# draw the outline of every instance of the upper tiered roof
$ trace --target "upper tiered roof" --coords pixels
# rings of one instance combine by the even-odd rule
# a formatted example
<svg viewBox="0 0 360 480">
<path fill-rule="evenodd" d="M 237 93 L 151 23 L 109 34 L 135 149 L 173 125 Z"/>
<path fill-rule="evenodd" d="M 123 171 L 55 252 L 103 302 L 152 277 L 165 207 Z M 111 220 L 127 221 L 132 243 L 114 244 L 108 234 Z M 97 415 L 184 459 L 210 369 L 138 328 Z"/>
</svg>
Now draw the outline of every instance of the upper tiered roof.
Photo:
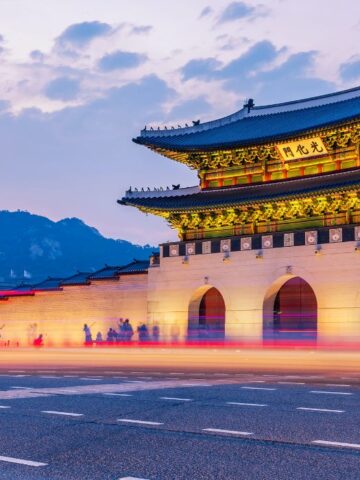
<svg viewBox="0 0 360 480">
<path fill-rule="evenodd" d="M 265 106 L 256 106 L 250 109 L 245 106 L 239 111 L 227 117 L 185 128 L 153 130 L 144 129 L 134 142 L 156 149 L 183 152 L 195 150 L 212 150 L 233 147 L 249 146 L 261 143 L 275 142 L 282 139 L 303 134 L 307 132 L 349 122 L 356 119 L 360 119 L 360 86 L 349 90 L 295 101 Z"/>
</svg>

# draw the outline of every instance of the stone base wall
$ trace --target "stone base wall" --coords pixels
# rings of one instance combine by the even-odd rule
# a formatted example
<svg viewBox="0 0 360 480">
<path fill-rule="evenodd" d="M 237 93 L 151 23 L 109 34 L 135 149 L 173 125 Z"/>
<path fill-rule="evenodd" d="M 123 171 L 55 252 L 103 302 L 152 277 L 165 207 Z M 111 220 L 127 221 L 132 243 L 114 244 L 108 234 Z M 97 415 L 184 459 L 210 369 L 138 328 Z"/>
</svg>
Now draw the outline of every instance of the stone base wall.
<svg viewBox="0 0 360 480">
<path fill-rule="evenodd" d="M 329 243 L 320 247 L 308 245 L 266 249 L 259 251 L 238 251 L 227 253 L 215 253 L 161 258 L 160 268 L 149 269 L 148 311 L 148 320 L 160 322 L 162 332 L 168 336 L 177 335 L 181 337 L 186 335 L 190 304 L 212 287 L 217 288 L 224 298 L 226 309 L 226 338 L 231 339 L 253 341 L 261 341 L 263 333 L 263 318 L 264 312 L 272 315 L 274 297 L 282 285 L 292 277 L 298 276 L 308 282 L 315 294 L 318 306 L 318 341 L 360 341 L 360 255 L 356 248 L 358 242 L 346 242 L 342 243 Z"/>
</svg>

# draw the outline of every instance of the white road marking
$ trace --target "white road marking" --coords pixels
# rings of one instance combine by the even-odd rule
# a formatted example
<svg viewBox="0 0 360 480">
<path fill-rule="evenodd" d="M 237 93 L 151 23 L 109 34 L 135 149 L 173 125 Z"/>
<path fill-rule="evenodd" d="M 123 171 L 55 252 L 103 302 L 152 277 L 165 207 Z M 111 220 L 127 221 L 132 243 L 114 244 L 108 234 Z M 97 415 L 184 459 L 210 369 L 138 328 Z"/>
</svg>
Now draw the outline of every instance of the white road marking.
<svg viewBox="0 0 360 480">
<path fill-rule="evenodd" d="M 248 383 L 265 383 L 265 381 L 263 380 L 249 380 Z"/>
<path fill-rule="evenodd" d="M 24 370 L 8 370 L 9 373 L 26 373 L 26 371 Z"/>
<path fill-rule="evenodd" d="M 147 479 L 136 477 L 122 477 L 117 480 L 147 480 Z"/>
<path fill-rule="evenodd" d="M 260 387 L 255 387 L 245 386 L 240 387 L 243 389 L 254 390 L 261 390 L 272 391 L 276 390 L 276 388 Z"/>
<path fill-rule="evenodd" d="M 305 382 L 298 382 L 284 381 L 280 381 L 276 383 L 281 384 L 297 385 L 305 385 Z"/>
<path fill-rule="evenodd" d="M 0 461 L 19 464 L 36 467 L 44 466 L 48 465 L 45 463 L 39 462 L 21 459 L 10 457 L 4 456 L 0 456 Z"/>
<path fill-rule="evenodd" d="M 154 377 L 148 376 L 140 376 L 137 378 L 147 380 L 149 379 L 152 379 Z"/>
<path fill-rule="evenodd" d="M 189 386 L 204 387 L 209 387 L 213 386 L 211 384 L 207 384 L 193 383 L 184 383 L 181 385 L 185 386 Z"/>
<path fill-rule="evenodd" d="M 126 379 L 129 377 L 127 376 L 115 376 L 112 378 L 117 379 Z"/>
<path fill-rule="evenodd" d="M 9 406 L 0 406 L 0 409 L 8 409 L 12 407 Z"/>
<path fill-rule="evenodd" d="M 318 408 L 302 407 L 297 407 L 297 410 L 312 411 L 322 412 L 337 413 L 344 413 L 344 410 L 325 409 Z"/>
<path fill-rule="evenodd" d="M 238 431 L 222 429 L 210 428 L 205 428 L 207 429 L 203 429 L 203 431 L 217 433 L 222 433 L 236 435 L 242 435 L 246 436 L 253 435 L 253 433 L 249 432 Z"/>
<path fill-rule="evenodd" d="M 46 373 L 44 374 L 51 373 L 56 373 L 56 371 L 54 370 L 37 370 L 37 373 Z"/>
<path fill-rule="evenodd" d="M 105 392 L 104 395 L 111 396 L 116 396 L 129 397 L 133 396 L 132 394 L 120 393 L 115 393 Z"/>
<path fill-rule="evenodd" d="M 183 401 L 192 401 L 192 399 L 188 398 L 171 397 L 160 397 L 160 399 L 165 400 Z"/>
<path fill-rule="evenodd" d="M 48 375 L 43 375 L 38 378 L 51 379 L 55 379 L 60 377 Z"/>
<path fill-rule="evenodd" d="M 76 378 L 79 376 L 75 375 L 63 375 L 63 378 Z"/>
<path fill-rule="evenodd" d="M 129 423 L 136 424 L 152 425 L 155 426 L 163 425 L 163 423 L 150 421 L 146 421 L 130 419 L 118 419 L 119 422 Z"/>
<path fill-rule="evenodd" d="M 359 449 L 360 449 L 360 444 L 345 443 L 341 442 L 337 442 L 321 440 L 316 440 L 311 442 L 314 444 L 331 446 L 344 447 L 350 448 Z"/>
<path fill-rule="evenodd" d="M 144 381 L 140 380 L 127 380 L 126 383 L 144 383 Z"/>
<path fill-rule="evenodd" d="M 83 416 L 83 414 L 77 413 L 68 412 L 56 411 L 41 411 L 41 413 L 51 414 L 58 415 L 69 416 L 74 417 L 78 417 Z"/>
<path fill-rule="evenodd" d="M 262 404 L 250 403 L 232 402 L 225 402 L 229 405 L 247 406 L 261 407 L 265 407 L 269 405 L 266 404 Z"/>
<path fill-rule="evenodd" d="M 326 384 L 326 386 L 333 387 L 349 387 L 352 385 L 346 384 Z"/>
<path fill-rule="evenodd" d="M 34 388 L 29 387 L 15 386 L 10 386 L 11 389 L 27 390 L 31 390 Z"/>
<path fill-rule="evenodd" d="M 99 378 L 81 377 L 80 380 L 84 380 L 95 381 L 100 381 L 103 379 Z"/>
<path fill-rule="evenodd" d="M 310 391 L 310 393 L 317 394 L 322 394 L 339 395 L 353 395 L 353 393 L 347 392 L 343 392 L 325 391 Z"/>
</svg>

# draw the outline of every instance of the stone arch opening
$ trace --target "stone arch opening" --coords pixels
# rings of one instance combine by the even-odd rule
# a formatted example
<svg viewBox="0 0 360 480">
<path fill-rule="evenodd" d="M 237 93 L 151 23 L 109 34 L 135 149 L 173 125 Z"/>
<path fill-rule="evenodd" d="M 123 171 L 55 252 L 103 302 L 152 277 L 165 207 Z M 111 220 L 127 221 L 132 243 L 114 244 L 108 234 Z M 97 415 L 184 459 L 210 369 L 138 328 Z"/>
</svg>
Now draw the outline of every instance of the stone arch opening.
<svg viewBox="0 0 360 480">
<path fill-rule="evenodd" d="M 314 292 L 311 286 L 302 278 L 298 276 L 289 276 L 278 280 L 268 291 L 264 301 L 263 315 L 264 339 L 295 340 L 315 340 L 317 335 L 317 300 Z"/>
<path fill-rule="evenodd" d="M 225 302 L 219 290 L 212 286 L 206 285 L 197 290 L 192 297 L 189 304 L 188 329 L 188 338 L 194 340 L 201 339 L 220 340 L 225 338 L 225 321 L 226 311 Z"/>
</svg>

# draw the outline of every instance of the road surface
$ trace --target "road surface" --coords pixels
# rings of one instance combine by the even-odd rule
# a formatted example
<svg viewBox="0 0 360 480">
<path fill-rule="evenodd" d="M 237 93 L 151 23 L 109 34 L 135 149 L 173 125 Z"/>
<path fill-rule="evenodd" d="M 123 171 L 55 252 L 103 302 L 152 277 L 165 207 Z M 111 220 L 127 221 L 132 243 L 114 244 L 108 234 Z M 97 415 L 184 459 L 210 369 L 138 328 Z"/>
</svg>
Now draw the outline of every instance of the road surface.
<svg viewBox="0 0 360 480">
<path fill-rule="evenodd" d="M 130 479 L 163 480 L 345 480 L 360 480 L 360 378 L 356 373 L 322 374 L 265 373 L 189 370 L 106 368 L 16 368 L 3 366 L 0 373 L 0 480 L 107 480 Z"/>
</svg>

